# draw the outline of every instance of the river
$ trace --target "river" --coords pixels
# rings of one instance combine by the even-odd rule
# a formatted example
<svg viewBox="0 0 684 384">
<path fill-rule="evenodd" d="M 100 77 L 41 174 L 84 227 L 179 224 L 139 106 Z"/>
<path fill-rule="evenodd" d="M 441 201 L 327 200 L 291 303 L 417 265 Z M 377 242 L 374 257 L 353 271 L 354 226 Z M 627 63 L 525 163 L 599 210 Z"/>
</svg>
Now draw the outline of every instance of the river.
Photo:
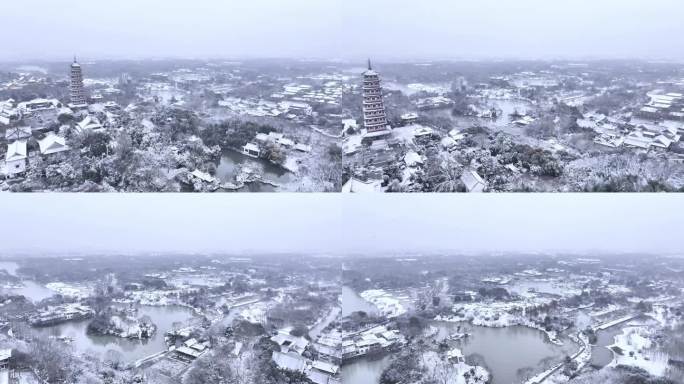
<svg viewBox="0 0 684 384">
<path fill-rule="evenodd" d="M 187 321 L 193 318 L 193 311 L 187 308 L 178 306 L 140 306 L 136 317 L 148 315 L 157 327 L 157 332 L 148 340 L 138 340 L 122 338 L 111 336 L 96 336 L 87 334 L 87 326 L 91 320 L 64 323 L 49 327 L 35 328 L 36 331 L 46 336 L 66 336 L 75 340 L 71 344 L 77 352 L 83 353 L 91 351 L 104 355 L 109 349 L 122 353 L 126 362 L 131 362 L 150 355 L 166 350 L 164 336 L 165 332 L 173 329 L 173 324 L 177 322 L 187 325 Z"/>
<path fill-rule="evenodd" d="M 378 311 L 376 307 L 372 304 L 359 296 L 354 290 L 346 286 L 342 286 L 342 316 L 345 317 L 350 315 L 355 312 L 363 311 L 369 314 L 377 314 Z"/>
<path fill-rule="evenodd" d="M 262 176 L 264 180 L 273 182 L 277 184 L 285 184 L 291 182 L 293 178 L 293 174 L 279 166 L 262 159 L 255 159 L 233 150 L 224 150 L 216 172 L 216 177 L 223 182 L 235 182 L 235 177 L 239 173 L 240 166 L 248 164 L 257 169 L 262 170 Z M 272 185 L 261 183 L 250 183 L 240 190 L 242 192 L 273 192 L 278 189 Z"/>
</svg>

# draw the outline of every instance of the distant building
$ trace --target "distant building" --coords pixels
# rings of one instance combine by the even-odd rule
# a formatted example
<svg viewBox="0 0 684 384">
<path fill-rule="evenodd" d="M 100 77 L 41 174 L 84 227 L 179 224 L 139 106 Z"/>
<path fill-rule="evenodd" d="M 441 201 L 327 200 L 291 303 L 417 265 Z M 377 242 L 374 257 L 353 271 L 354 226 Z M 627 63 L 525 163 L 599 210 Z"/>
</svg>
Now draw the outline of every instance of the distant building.
<svg viewBox="0 0 684 384">
<path fill-rule="evenodd" d="M 368 134 L 389 132 L 389 128 L 387 120 L 379 74 L 373 70 L 369 59 L 368 64 L 368 70 L 364 73 L 363 86 L 363 102 L 364 126 Z"/>
<path fill-rule="evenodd" d="M 36 112 L 57 110 L 60 105 L 59 101 L 55 99 L 46 99 L 38 98 L 26 102 L 18 103 L 18 109 L 22 114 L 29 115 Z"/>
<path fill-rule="evenodd" d="M 419 117 L 417 113 L 405 113 L 407 114 L 403 114 L 401 117 L 402 122 L 406 124 L 412 124 L 417 122 L 418 118 Z"/>
<path fill-rule="evenodd" d="M 83 107 L 87 106 L 84 88 L 83 83 L 83 78 L 81 65 L 77 62 L 74 56 L 74 61 L 71 66 L 70 79 L 70 105 L 72 108 L 77 107 L 75 108 Z"/>
</svg>

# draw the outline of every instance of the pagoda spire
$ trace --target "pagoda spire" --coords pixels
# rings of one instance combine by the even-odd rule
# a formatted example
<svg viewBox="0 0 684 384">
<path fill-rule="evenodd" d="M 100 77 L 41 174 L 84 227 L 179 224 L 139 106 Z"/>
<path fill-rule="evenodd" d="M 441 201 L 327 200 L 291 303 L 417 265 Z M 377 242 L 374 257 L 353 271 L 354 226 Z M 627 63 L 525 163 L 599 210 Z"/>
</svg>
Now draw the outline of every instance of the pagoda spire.
<svg viewBox="0 0 684 384">
<path fill-rule="evenodd" d="M 372 70 L 372 67 L 370 58 L 368 58 L 368 70 Z"/>
</svg>

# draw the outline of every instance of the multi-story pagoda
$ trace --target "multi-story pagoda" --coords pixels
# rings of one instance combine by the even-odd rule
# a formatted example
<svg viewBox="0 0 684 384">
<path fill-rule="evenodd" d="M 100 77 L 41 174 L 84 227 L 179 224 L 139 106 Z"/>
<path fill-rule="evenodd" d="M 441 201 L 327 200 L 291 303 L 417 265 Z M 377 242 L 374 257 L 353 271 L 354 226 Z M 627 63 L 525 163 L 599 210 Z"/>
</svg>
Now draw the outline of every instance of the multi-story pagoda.
<svg viewBox="0 0 684 384">
<path fill-rule="evenodd" d="M 364 73 L 363 94 L 364 127 L 369 135 L 378 135 L 384 133 L 389 133 L 390 129 L 387 120 L 383 99 L 383 94 L 379 74 L 372 69 L 370 58 L 368 61 L 368 70 Z"/>
<path fill-rule="evenodd" d="M 70 76 L 70 106 L 73 108 L 83 107 L 87 106 L 83 83 L 83 78 L 81 65 L 77 61 L 74 56 L 74 61 L 71 65 Z"/>
</svg>

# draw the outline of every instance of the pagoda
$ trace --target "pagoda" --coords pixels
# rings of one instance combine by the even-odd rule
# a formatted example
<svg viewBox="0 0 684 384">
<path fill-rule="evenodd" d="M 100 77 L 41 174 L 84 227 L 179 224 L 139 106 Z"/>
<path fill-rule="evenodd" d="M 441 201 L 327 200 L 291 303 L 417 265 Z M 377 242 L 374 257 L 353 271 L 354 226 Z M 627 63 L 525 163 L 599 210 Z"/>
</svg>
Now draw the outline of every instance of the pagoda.
<svg viewBox="0 0 684 384">
<path fill-rule="evenodd" d="M 373 70 L 370 59 L 368 61 L 368 70 L 363 75 L 363 103 L 364 125 L 367 135 L 371 135 L 375 136 L 389 133 L 390 129 L 387 120 L 379 74 Z"/>
<path fill-rule="evenodd" d="M 70 107 L 75 108 L 82 108 L 87 106 L 87 105 L 83 83 L 83 78 L 81 65 L 77 61 L 75 56 L 70 68 Z"/>
</svg>

